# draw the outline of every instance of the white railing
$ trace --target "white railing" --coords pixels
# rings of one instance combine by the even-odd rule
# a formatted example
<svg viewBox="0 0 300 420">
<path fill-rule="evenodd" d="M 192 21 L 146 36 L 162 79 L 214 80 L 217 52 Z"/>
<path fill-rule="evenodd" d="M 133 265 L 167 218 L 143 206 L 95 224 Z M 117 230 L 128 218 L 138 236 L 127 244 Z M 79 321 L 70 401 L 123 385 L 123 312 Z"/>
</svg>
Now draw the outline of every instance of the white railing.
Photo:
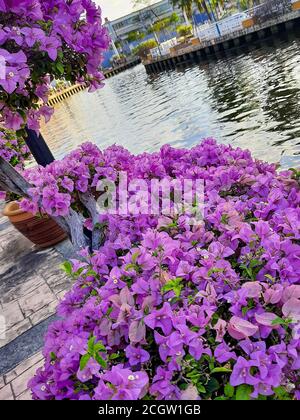
<svg viewBox="0 0 300 420">
<path fill-rule="evenodd" d="M 241 13 L 238 13 L 229 17 L 218 21 L 214 23 L 202 25 L 195 28 L 195 35 L 202 41 L 208 41 L 243 29 L 243 21 L 252 17 L 254 24 L 259 24 L 292 11 L 292 4 L 298 0 L 269 0 L 253 8 L 247 10 Z"/>
<path fill-rule="evenodd" d="M 150 50 L 150 54 L 151 54 L 153 58 L 157 58 L 160 56 L 164 56 L 170 54 L 170 49 L 176 45 L 177 45 L 177 41 L 176 37 L 160 44 L 160 46 Z"/>
<path fill-rule="evenodd" d="M 202 25 L 196 28 L 195 35 L 202 41 L 208 41 L 215 38 L 243 29 L 243 21 L 249 17 L 248 13 L 242 12 L 244 13 L 238 13 L 229 17 L 214 23 L 210 24 Z"/>
</svg>

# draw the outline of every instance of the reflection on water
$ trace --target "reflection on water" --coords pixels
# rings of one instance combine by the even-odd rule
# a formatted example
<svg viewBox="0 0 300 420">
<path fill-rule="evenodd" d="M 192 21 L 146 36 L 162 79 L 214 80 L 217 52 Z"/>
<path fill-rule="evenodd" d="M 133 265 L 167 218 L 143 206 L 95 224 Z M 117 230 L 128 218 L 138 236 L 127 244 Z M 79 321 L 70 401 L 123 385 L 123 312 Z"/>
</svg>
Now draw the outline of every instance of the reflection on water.
<svg viewBox="0 0 300 420">
<path fill-rule="evenodd" d="M 174 146 L 190 147 L 196 144 L 201 138 L 214 137 L 219 141 L 250 149 L 256 157 L 270 161 L 282 161 L 283 166 L 300 166 L 300 40 L 296 38 L 291 40 L 279 41 L 237 54 L 233 53 L 206 63 L 197 64 L 152 76 L 147 75 L 142 65 L 107 80 L 105 88 L 92 94 L 82 92 L 70 98 L 56 107 L 56 111 L 51 121 L 42 131 L 56 157 L 61 157 L 80 143 L 89 140 L 95 142 L 102 148 L 114 143 L 123 145 L 135 153 L 157 150 L 162 144 L 169 143 Z"/>
</svg>

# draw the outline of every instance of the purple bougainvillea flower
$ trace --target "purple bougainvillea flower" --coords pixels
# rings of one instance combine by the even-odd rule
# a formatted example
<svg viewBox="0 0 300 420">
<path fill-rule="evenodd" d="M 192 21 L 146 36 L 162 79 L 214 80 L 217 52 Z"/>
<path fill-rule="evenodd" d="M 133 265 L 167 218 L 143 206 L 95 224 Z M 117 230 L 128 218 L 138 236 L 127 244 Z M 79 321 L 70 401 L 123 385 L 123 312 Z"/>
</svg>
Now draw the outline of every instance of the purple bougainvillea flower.
<svg viewBox="0 0 300 420">
<path fill-rule="evenodd" d="M 150 357 L 149 353 L 141 348 L 137 347 L 134 347 L 130 345 L 130 346 L 127 347 L 125 352 L 131 366 L 134 366 L 141 363 L 147 362 L 150 358 Z"/>
<path fill-rule="evenodd" d="M 277 318 L 278 318 L 274 313 L 268 312 L 258 313 L 255 314 L 255 318 L 258 324 L 271 327 L 273 326 L 273 321 Z"/>
<path fill-rule="evenodd" d="M 283 290 L 282 297 L 282 301 L 285 303 L 292 298 L 299 299 L 300 299 L 300 285 L 291 285 Z"/>
<path fill-rule="evenodd" d="M 288 318 L 291 318 L 293 322 L 297 322 L 300 321 L 300 299 L 298 299 L 294 297 L 292 297 L 292 298 L 286 301 L 282 308 L 283 315 Z"/>
<path fill-rule="evenodd" d="M 226 332 L 227 322 L 221 319 L 219 319 L 214 327 L 215 331 L 216 329 L 217 334 L 216 338 L 216 342 L 222 342 L 224 336 Z"/>
<path fill-rule="evenodd" d="M 130 369 L 125 369 L 122 365 L 118 365 L 113 367 L 111 371 L 106 373 L 102 375 L 102 379 L 106 382 L 108 382 L 114 386 L 115 391 L 115 395 L 110 399 L 127 399 L 136 400 L 142 398 L 146 394 L 148 387 L 149 379 L 146 373 L 138 371 L 133 373 Z"/>
<path fill-rule="evenodd" d="M 240 342 L 239 345 L 248 356 L 252 354 L 253 352 L 258 351 L 264 351 L 266 350 L 266 346 L 265 342 L 261 341 L 257 341 L 255 342 L 248 339 L 247 339 Z"/>
<path fill-rule="evenodd" d="M 235 360 L 236 360 L 237 357 L 235 353 L 232 348 L 231 348 L 224 342 L 217 346 L 214 352 L 214 355 L 216 359 L 219 363 L 223 363 L 227 362 L 232 359 Z"/>
<path fill-rule="evenodd" d="M 278 303 L 281 300 L 283 292 L 283 286 L 279 284 L 277 284 L 273 286 L 266 289 L 263 294 L 264 299 L 267 304 L 269 303 L 274 304 Z"/>
<path fill-rule="evenodd" d="M 238 340 L 246 338 L 255 335 L 258 330 L 258 327 L 247 321 L 241 318 L 235 316 L 230 319 L 230 320 L 228 324 L 228 333 L 234 338 Z"/>
<path fill-rule="evenodd" d="M 172 329 L 172 318 L 173 314 L 169 303 L 164 303 L 163 307 L 161 309 L 154 311 L 149 315 L 146 316 L 144 320 L 145 324 L 152 329 L 159 328 L 161 328 L 164 334 L 168 335 L 171 333 Z"/>
<path fill-rule="evenodd" d="M 247 293 L 247 296 L 250 298 L 259 298 L 262 292 L 262 287 L 259 282 L 247 282 L 243 284 L 242 288 L 246 289 Z"/>
<path fill-rule="evenodd" d="M 8 110 L 5 110 L 3 114 L 4 116 L 5 122 L 5 126 L 9 129 L 16 131 L 20 129 L 23 123 L 23 119 L 22 118 L 19 114 L 13 113 Z"/>
<path fill-rule="evenodd" d="M 20 77 L 19 74 L 14 67 L 11 67 L 7 66 L 6 69 L 6 75 L 5 79 L 0 79 L 0 85 L 2 85 L 3 89 L 6 90 L 9 94 L 13 93 L 16 89 L 19 81 L 20 81 Z"/>
<path fill-rule="evenodd" d="M 79 369 L 77 372 L 77 377 L 80 381 L 84 383 L 91 379 L 95 376 L 100 376 L 99 372 L 100 368 L 99 364 L 93 359 L 91 358 L 88 362 L 86 366 L 83 370 Z"/>
<path fill-rule="evenodd" d="M 61 41 L 57 38 L 53 36 L 49 36 L 51 37 L 44 37 L 46 38 L 42 39 L 41 45 L 42 43 L 42 49 L 46 51 L 51 59 L 54 61 L 55 61 L 57 57 L 57 53 L 58 47 L 62 46 L 61 45 Z"/>
<path fill-rule="evenodd" d="M 25 41 L 28 47 L 33 47 L 37 42 L 42 43 L 45 41 L 45 32 L 41 29 L 37 28 L 25 27 L 21 29 L 21 32 L 24 36 L 25 34 Z"/>
<path fill-rule="evenodd" d="M 176 276 L 181 277 L 185 277 L 189 275 L 191 273 L 192 269 L 191 265 L 186 261 L 180 261 L 176 272 Z"/>
<path fill-rule="evenodd" d="M 250 372 L 250 368 L 253 367 L 257 367 L 258 365 L 257 361 L 252 360 L 248 361 L 244 358 L 243 357 L 239 357 L 236 362 L 234 366 L 233 371 L 230 378 L 230 384 L 233 386 L 237 386 L 243 384 L 254 385 L 260 383 L 259 378 L 252 376 Z"/>
</svg>

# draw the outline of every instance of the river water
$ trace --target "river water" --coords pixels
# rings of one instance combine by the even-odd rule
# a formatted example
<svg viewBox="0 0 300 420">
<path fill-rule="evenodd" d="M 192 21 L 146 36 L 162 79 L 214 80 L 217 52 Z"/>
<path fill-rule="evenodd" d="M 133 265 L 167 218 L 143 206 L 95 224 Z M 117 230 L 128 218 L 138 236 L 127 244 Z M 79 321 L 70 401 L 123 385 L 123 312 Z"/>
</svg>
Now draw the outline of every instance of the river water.
<svg viewBox="0 0 300 420">
<path fill-rule="evenodd" d="M 42 131 L 56 158 L 60 158 L 79 144 L 88 140 L 97 143 L 102 149 L 113 143 L 121 144 L 134 153 L 158 150 L 163 144 L 168 143 L 176 147 L 191 147 L 199 142 L 202 138 L 213 137 L 219 142 L 229 143 L 236 147 L 249 148 L 255 157 L 272 162 L 281 161 L 282 167 L 300 166 L 300 39 L 296 37 L 288 40 L 271 40 L 264 44 L 246 51 L 233 52 L 221 57 L 199 64 L 193 64 L 156 75 L 147 75 L 142 64 L 105 81 L 105 88 L 93 93 L 81 92 L 56 106 L 55 113 L 50 123 L 43 127 Z"/>
</svg>

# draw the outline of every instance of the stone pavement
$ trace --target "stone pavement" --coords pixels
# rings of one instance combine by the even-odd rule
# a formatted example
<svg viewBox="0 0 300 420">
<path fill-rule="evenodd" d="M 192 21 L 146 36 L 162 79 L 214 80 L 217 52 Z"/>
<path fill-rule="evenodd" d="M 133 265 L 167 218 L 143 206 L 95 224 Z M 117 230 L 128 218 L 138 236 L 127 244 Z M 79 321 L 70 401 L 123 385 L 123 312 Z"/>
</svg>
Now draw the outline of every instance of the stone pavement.
<svg viewBox="0 0 300 420">
<path fill-rule="evenodd" d="M 30 399 L 30 394 L 27 388 L 27 382 L 33 375 L 35 371 L 42 363 L 42 355 L 40 351 L 43 344 L 43 337 L 47 329 L 48 324 L 55 318 L 55 312 L 58 302 L 71 287 L 71 281 L 60 268 L 61 262 L 73 255 L 73 248 L 68 240 L 55 247 L 45 250 L 39 249 L 19 233 L 10 223 L 7 218 L 0 216 L 0 257 L 1 261 L 0 270 L 0 400 L 11 399 Z"/>
</svg>

